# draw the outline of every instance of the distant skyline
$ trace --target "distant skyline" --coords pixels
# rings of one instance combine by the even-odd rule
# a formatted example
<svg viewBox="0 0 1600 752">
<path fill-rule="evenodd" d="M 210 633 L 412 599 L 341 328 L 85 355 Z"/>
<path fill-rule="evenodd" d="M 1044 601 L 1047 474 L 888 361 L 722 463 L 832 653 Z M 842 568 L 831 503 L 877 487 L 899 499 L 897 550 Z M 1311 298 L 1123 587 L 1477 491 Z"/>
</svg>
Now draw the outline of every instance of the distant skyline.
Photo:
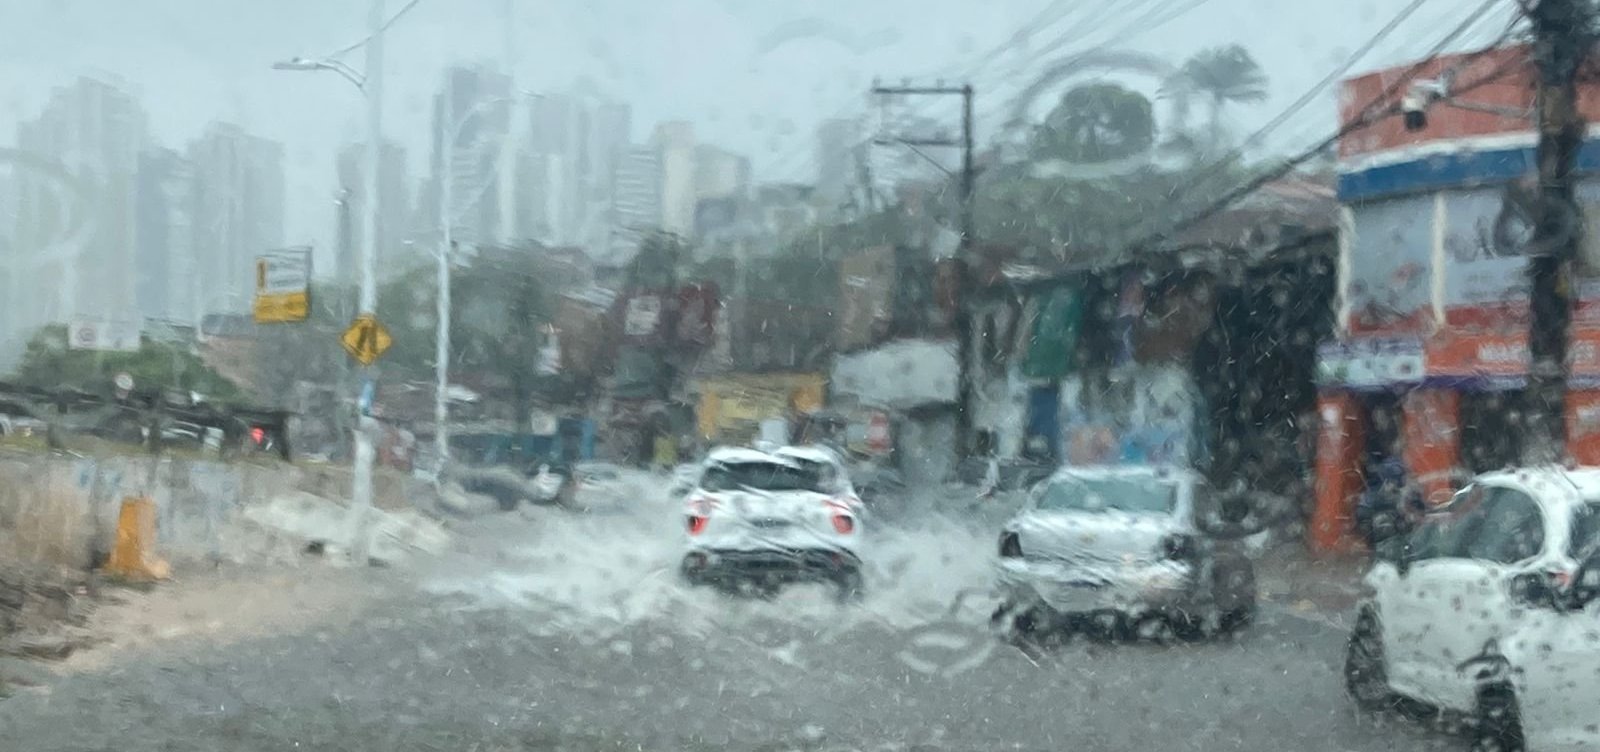
<svg viewBox="0 0 1600 752">
<path fill-rule="evenodd" d="M 513 0 L 517 88 L 554 92 L 579 87 L 633 107 L 632 139 L 641 142 L 659 121 L 692 121 L 699 142 L 750 156 L 756 181 L 812 180 L 816 125 L 826 119 L 866 112 L 866 90 L 875 76 L 894 82 L 905 76 L 976 78 L 980 116 L 1002 109 L 1003 92 L 1029 79 L 1027 49 L 1069 33 L 1063 52 L 1081 50 L 1113 39 L 1175 62 L 1204 47 L 1237 42 L 1249 48 L 1271 76 L 1270 101 L 1230 112 L 1236 128 L 1245 131 L 1272 117 L 1322 77 L 1403 7 L 1407 0 L 1304 4 L 1265 0 L 1208 0 L 1176 21 L 1128 40 L 1121 28 L 1153 7 L 1192 4 L 1118 0 L 1092 5 L 1070 0 L 886 0 L 872 3 L 820 0 L 805 7 L 726 0 Z M 0 145 L 15 145 L 14 123 L 36 117 L 52 90 L 84 74 L 121 81 L 149 114 L 151 141 L 175 149 L 197 137 L 212 120 L 230 121 L 284 144 L 288 194 L 286 242 L 332 248 L 335 241 L 336 154 L 343 145 L 363 138 L 360 95 L 338 76 L 270 70 L 274 60 L 328 53 L 363 37 L 367 1 L 283 0 L 57 0 L 7 9 L 0 63 Z M 417 155 L 427 154 L 431 104 L 442 70 L 454 63 L 482 63 L 503 68 L 506 0 L 421 0 L 386 36 L 386 135 Z M 1419 56 L 1471 9 L 1454 0 L 1431 0 L 1352 69 L 1357 72 Z M 1268 140 L 1279 149 L 1309 142 L 1334 128 L 1334 92 L 1330 87 Z M 1455 45 L 1459 49 L 1484 43 L 1498 33 L 1515 4 L 1509 2 Z M 1011 36 L 1031 20 L 1060 18 L 1029 41 Z M 996 117 L 980 118 L 980 143 L 991 137 Z M 1010 39 L 1012 51 L 986 59 L 986 53 Z M 942 118 L 955 116 L 930 105 L 924 114 Z M 359 68 L 363 57 L 356 51 L 344 59 Z M 408 0 L 387 0 L 391 14 Z"/>
</svg>

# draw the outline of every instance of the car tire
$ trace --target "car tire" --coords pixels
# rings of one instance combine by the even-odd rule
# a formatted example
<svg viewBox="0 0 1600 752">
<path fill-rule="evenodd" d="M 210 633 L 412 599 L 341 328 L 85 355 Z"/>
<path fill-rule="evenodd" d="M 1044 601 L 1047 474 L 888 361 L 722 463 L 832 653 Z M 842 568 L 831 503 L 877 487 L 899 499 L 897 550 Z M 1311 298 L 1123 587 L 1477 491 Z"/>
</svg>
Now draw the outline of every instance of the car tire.
<svg viewBox="0 0 1600 752">
<path fill-rule="evenodd" d="M 1361 710 L 1372 712 L 1388 709 L 1393 703 L 1393 694 L 1388 685 L 1381 626 L 1375 613 L 1370 610 L 1362 610 L 1348 640 L 1343 673 L 1346 692 Z"/>
<path fill-rule="evenodd" d="M 1470 748 L 1473 752 L 1523 752 L 1526 747 L 1520 720 L 1520 714 L 1514 692 L 1510 686 L 1496 685 L 1480 690 L 1477 703 L 1477 727 L 1474 731 L 1472 744 Z"/>
<path fill-rule="evenodd" d="M 1004 601 L 992 614 L 990 620 L 991 629 L 1000 641 L 1009 645 L 1021 648 L 1036 646 L 1047 637 L 1064 642 L 1072 633 L 1062 621 L 1042 605 L 1026 606 Z"/>
</svg>

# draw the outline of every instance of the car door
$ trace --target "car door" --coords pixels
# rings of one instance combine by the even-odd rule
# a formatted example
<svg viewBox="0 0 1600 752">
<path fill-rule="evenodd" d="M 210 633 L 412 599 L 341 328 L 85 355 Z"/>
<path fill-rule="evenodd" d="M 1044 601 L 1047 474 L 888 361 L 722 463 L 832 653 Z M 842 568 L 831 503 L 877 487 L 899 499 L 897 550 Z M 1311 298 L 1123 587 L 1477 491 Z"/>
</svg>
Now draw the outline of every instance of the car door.
<svg viewBox="0 0 1600 752">
<path fill-rule="evenodd" d="M 1600 696 L 1600 603 L 1591 602 L 1581 610 L 1565 612 L 1545 608 L 1530 612 L 1521 622 L 1514 638 L 1518 643 L 1514 649 L 1518 708 L 1528 750 L 1547 752 L 1571 750 L 1592 750 L 1600 748 L 1600 725 L 1595 714 L 1595 698 Z"/>
<path fill-rule="evenodd" d="M 1395 566 L 1377 569 L 1372 583 L 1383 626 L 1384 648 L 1390 682 L 1397 691 L 1430 702 L 1441 702 L 1441 682 L 1447 678 L 1439 668 L 1439 645 L 1464 642 L 1456 633 L 1463 627 L 1452 606 L 1464 589 L 1464 582 L 1483 576 L 1483 566 L 1465 558 L 1465 544 L 1488 511 L 1484 502 L 1494 492 L 1491 487 L 1473 486 L 1460 492 L 1444 512 L 1434 515 L 1409 536 L 1402 561 Z"/>
<path fill-rule="evenodd" d="M 1470 512 L 1453 545 L 1454 556 L 1439 559 L 1429 568 L 1430 576 L 1423 585 L 1434 592 L 1418 594 L 1427 598 L 1436 613 L 1439 626 L 1417 644 L 1420 656 L 1419 677 L 1427 688 L 1425 697 L 1445 707 L 1469 712 L 1476 702 L 1476 685 L 1459 670 L 1461 662 L 1479 653 L 1487 642 L 1506 634 L 1514 611 L 1508 581 L 1543 551 L 1546 534 L 1546 521 L 1538 503 L 1523 490 L 1507 486 L 1486 486 L 1480 508 Z"/>
</svg>

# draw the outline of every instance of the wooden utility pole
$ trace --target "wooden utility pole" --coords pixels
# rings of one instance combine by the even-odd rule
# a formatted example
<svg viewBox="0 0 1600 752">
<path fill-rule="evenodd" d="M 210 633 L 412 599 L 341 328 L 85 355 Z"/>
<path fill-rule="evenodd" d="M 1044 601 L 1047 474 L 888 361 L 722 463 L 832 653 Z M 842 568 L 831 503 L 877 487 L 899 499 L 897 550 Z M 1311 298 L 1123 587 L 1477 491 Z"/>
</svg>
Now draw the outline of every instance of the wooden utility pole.
<svg viewBox="0 0 1600 752">
<path fill-rule="evenodd" d="M 1530 250 L 1529 394 L 1532 398 L 1524 440 L 1524 460 L 1531 463 L 1557 462 L 1565 458 L 1565 398 L 1568 366 L 1567 356 L 1572 308 L 1571 265 L 1578 255 L 1581 225 L 1575 200 L 1573 172 L 1586 128 L 1577 109 L 1577 78 L 1593 40 L 1593 11 L 1584 0 L 1523 0 L 1524 11 L 1530 20 L 1534 37 L 1531 54 L 1539 77 L 1535 105 L 1538 133 L 1536 156 L 1539 183 L 1536 195 L 1533 239 Z"/>
<path fill-rule="evenodd" d="M 920 136 L 902 137 L 889 134 L 874 139 L 874 143 L 887 145 L 898 144 L 917 150 L 919 146 L 962 148 L 962 163 L 959 187 L 960 213 L 960 247 L 955 261 L 956 305 L 953 324 L 956 330 L 958 346 L 957 454 L 964 458 L 970 453 L 972 429 L 971 400 L 973 391 L 971 362 L 972 338 L 970 315 L 967 307 L 972 285 L 970 269 L 975 230 L 973 205 L 976 175 L 974 148 L 973 87 L 969 84 L 961 86 L 912 86 L 890 87 L 874 85 L 872 93 L 878 96 L 962 96 L 962 131 L 959 139 Z"/>
</svg>

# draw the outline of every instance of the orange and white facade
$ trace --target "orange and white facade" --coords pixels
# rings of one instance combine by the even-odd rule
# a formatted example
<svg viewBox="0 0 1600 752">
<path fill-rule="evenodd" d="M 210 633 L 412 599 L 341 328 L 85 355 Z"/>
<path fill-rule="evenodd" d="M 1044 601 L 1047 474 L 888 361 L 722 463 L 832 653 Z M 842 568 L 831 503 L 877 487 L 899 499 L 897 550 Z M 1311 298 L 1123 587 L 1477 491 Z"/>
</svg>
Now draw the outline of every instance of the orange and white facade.
<svg viewBox="0 0 1600 752">
<path fill-rule="evenodd" d="M 1533 107 L 1535 75 L 1525 46 L 1434 58 L 1413 71 L 1410 64 L 1345 80 L 1340 93 L 1341 124 L 1395 104 L 1413 83 L 1449 79 L 1452 94 L 1428 107 L 1425 127 L 1410 131 L 1400 115 L 1385 117 L 1344 137 L 1338 146 L 1341 213 L 1337 341 L 1324 344 L 1320 353 L 1317 501 L 1310 542 L 1315 549 L 1332 550 L 1352 546 L 1352 509 L 1363 488 L 1362 463 L 1372 453 L 1370 406 L 1379 401 L 1398 405 L 1400 417 L 1394 451 L 1431 502 L 1446 500 L 1463 467 L 1464 405 L 1488 393 L 1513 394 L 1525 388 L 1528 368 L 1529 283 L 1522 251 L 1530 232 L 1514 211 L 1515 186 L 1528 184 L 1536 174 Z M 1570 354 L 1569 453 L 1580 464 L 1600 464 L 1600 249 L 1600 129 L 1592 127 L 1580 153 L 1578 199 L 1584 215 L 1572 225 L 1582 236 Z M 1600 123 L 1600 76 L 1581 78 L 1580 111 L 1587 122 Z"/>
</svg>

